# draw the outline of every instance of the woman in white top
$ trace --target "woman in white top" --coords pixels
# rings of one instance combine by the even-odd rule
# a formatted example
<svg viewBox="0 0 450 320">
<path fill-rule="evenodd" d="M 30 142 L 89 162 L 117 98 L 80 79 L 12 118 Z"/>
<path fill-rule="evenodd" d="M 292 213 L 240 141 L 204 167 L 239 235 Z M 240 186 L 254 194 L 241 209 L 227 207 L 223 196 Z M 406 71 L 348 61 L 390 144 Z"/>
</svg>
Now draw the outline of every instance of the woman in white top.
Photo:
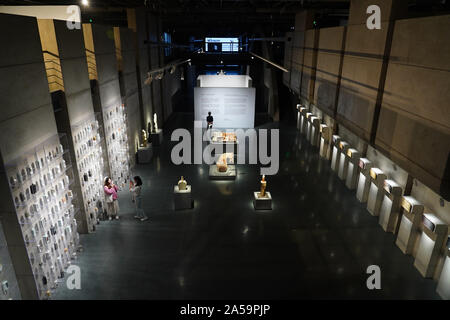
<svg viewBox="0 0 450 320">
<path fill-rule="evenodd" d="M 139 176 L 135 176 L 134 178 L 134 182 L 130 180 L 130 191 L 132 194 L 132 200 L 135 204 L 136 208 L 136 214 L 135 218 L 144 221 L 148 220 L 148 218 L 145 213 L 142 207 L 142 195 L 141 197 L 142 182 L 141 178 Z"/>
</svg>

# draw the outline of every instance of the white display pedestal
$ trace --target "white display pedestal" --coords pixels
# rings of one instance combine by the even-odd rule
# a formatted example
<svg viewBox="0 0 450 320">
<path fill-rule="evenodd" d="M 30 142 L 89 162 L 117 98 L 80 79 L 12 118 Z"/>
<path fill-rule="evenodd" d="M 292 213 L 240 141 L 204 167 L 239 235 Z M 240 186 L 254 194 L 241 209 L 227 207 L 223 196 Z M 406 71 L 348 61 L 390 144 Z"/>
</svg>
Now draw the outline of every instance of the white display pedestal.
<svg viewBox="0 0 450 320">
<path fill-rule="evenodd" d="M 162 129 L 158 129 L 156 132 L 152 132 L 150 133 L 152 145 L 156 147 L 161 145 L 163 141 L 163 131 Z"/>
<path fill-rule="evenodd" d="M 310 117 L 314 116 L 314 114 L 310 112 L 307 112 L 306 115 L 305 128 L 306 132 L 306 140 L 311 143 L 311 127 L 312 125 L 310 121 Z"/>
<path fill-rule="evenodd" d="M 306 116 L 308 112 L 308 109 L 305 107 L 301 108 L 300 109 L 300 115 L 301 113 L 300 120 L 300 133 L 304 135 L 306 134 L 307 124 L 307 120 Z"/>
<path fill-rule="evenodd" d="M 331 128 L 324 124 L 320 124 L 320 134 L 319 141 L 320 139 L 319 153 L 321 157 L 330 160 L 330 144 L 332 137 Z"/>
<path fill-rule="evenodd" d="M 346 177 L 347 177 L 348 161 L 346 154 L 350 146 L 347 142 L 343 141 L 341 141 L 339 145 L 340 151 L 340 156 L 338 168 L 338 176 L 340 179 L 345 181 Z"/>
<path fill-rule="evenodd" d="M 315 147 L 319 147 L 320 146 L 320 142 L 319 138 L 320 134 L 320 124 L 321 120 L 319 117 L 315 116 L 311 116 L 309 120 L 310 120 L 310 141 L 311 145 Z"/>
<path fill-rule="evenodd" d="M 193 207 L 192 195 L 191 190 L 191 185 L 187 185 L 186 190 L 179 190 L 179 188 L 177 184 L 175 187 L 174 185 L 174 204 L 175 210 L 190 209 L 194 208 Z"/>
<path fill-rule="evenodd" d="M 384 194 L 381 206 L 379 218 L 379 223 L 382 227 L 385 232 L 395 233 L 398 223 L 398 219 L 400 207 L 400 201 L 402 193 L 402 189 L 395 181 L 391 180 L 384 180 Z"/>
<path fill-rule="evenodd" d="M 253 202 L 255 210 L 271 210 L 272 208 L 272 198 L 270 192 L 264 192 L 266 193 L 265 197 L 259 197 L 257 196 L 261 193 L 259 192 L 254 192 L 254 200 Z"/>
<path fill-rule="evenodd" d="M 226 172 L 219 172 L 216 165 L 214 164 L 215 165 L 210 165 L 209 170 L 209 178 L 212 180 L 235 180 L 236 176 L 236 166 L 234 165 L 228 165 L 227 170 Z"/>
<path fill-rule="evenodd" d="M 444 244 L 445 240 L 447 240 L 448 226 L 433 214 L 427 213 L 423 214 L 422 229 L 423 232 L 420 239 L 419 246 L 415 260 L 414 265 L 419 271 L 424 278 L 432 278 L 438 262 L 440 251 Z"/>
<path fill-rule="evenodd" d="M 401 209 L 403 213 L 400 224 L 398 235 L 396 240 L 396 244 L 404 254 L 412 254 L 415 242 L 418 235 L 419 235 L 420 225 L 424 208 L 425 207 L 412 197 L 408 196 L 403 196 L 401 202 Z"/>
<path fill-rule="evenodd" d="M 447 246 L 447 256 L 445 259 L 444 265 L 440 275 L 439 282 L 438 280 L 437 292 L 443 300 L 450 300 L 450 247 L 450 243 L 448 243 Z"/>
<path fill-rule="evenodd" d="M 384 194 L 383 190 L 384 184 L 384 180 L 388 177 L 378 168 L 372 168 L 370 171 L 371 180 L 367 204 L 367 209 L 372 216 L 378 216 L 380 211 L 382 199 Z"/>
<path fill-rule="evenodd" d="M 297 107 L 297 129 L 300 130 L 301 126 L 301 114 L 300 109 L 301 108 Z"/>
<path fill-rule="evenodd" d="M 370 184 L 370 170 L 372 167 L 372 162 L 366 158 L 360 158 L 359 163 L 359 168 L 360 168 L 357 185 L 357 189 L 356 196 L 358 200 L 362 203 L 363 203 L 367 202 Z"/>
<path fill-rule="evenodd" d="M 139 147 L 137 153 L 137 159 L 139 164 L 141 164 L 150 163 L 153 155 L 153 149 L 151 144 L 147 144 L 149 145 L 146 147 Z"/>
<path fill-rule="evenodd" d="M 332 152 L 331 165 L 331 169 L 336 172 L 339 169 L 340 151 L 339 145 L 341 141 L 341 137 L 337 135 L 333 135 L 332 138 Z"/>
<path fill-rule="evenodd" d="M 352 148 L 347 151 L 347 160 L 346 158 L 347 164 L 347 165 L 346 185 L 348 189 L 353 190 L 356 188 L 356 184 L 359 171 L 358 168 L 360 156 L 360 153 L 355 149 Z"/>
</svg>

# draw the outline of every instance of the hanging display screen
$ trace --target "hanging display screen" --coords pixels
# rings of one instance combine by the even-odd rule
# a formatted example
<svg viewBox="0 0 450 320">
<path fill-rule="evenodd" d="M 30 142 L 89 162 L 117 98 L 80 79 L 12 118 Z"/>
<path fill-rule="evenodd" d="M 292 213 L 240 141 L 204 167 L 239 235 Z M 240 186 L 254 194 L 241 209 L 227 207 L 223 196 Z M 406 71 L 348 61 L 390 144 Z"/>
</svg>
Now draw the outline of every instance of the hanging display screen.
<svg viewBox="0 0 450 320">
<path fill-rule="evenodd" d="M 239 48 L 239 39 L 237 38 L 231 38 L 229 37 L 225 38 L 221 37 L 219 38 L 205 38 L 205 48 L 207 52 L 238 52 Z"/>
</svg>

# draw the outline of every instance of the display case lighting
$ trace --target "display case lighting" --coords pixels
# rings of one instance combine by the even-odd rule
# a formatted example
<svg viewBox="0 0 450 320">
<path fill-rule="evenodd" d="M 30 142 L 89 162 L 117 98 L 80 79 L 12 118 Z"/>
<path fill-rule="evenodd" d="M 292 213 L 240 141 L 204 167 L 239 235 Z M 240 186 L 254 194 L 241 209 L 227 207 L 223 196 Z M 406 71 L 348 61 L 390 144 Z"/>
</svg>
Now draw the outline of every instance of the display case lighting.
<svg viewBox="0 0 450 320">
<path fill-rule="evenodd" d="M 428 216 L 427 218 L 427 214 L 424 214 L 423 217 L 423 225 L 431 231 L 434 232 L 434 231 L 436 227 L 436 226 L 431 220 L 431 218 L 430 220 Z"/>
<path fill-rule="evenodd" d="M 382 173 L 383 172 L 379 169 L 377 168 L 374 168 L 370 169 L 370 176 L 375 180 L 376 180 L 378 175 Z"/>
</svg>

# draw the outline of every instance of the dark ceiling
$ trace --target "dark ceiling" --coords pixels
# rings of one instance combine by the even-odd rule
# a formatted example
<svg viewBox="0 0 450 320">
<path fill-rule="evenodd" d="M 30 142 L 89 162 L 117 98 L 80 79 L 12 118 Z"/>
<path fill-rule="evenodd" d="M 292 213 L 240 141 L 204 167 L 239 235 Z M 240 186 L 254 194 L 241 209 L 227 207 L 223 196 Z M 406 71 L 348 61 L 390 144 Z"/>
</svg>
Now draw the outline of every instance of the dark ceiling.
<svg viewBox="0 0 450 320">
<path fill-rule="evenodd" d="M 350 0 L 89 0 L 89 7 L 83 7 L 80 0 L 0 0 L 0 4 L 11 5 L 61 5 L 80 4 L 84 21 L 91 19 L 96 23 L 102 23 L 123 26 L 127 26 L 126 7 L 139 7 L 159 15 L 162 19 L 162 27 L 164 31 L 194 35 L 199 38 L 213 33 L 217 35 L 258 34 L 269 36 L 275 36 L 283 34 L 294 26 L 295 13 L 305 9 L 314 9 L 318 28 L 338 25 L 348 18 Z M 440 14 L 450 11 L 450 0 L 409 0 L 409 10 L 412 16 Z"/>
</svg>

